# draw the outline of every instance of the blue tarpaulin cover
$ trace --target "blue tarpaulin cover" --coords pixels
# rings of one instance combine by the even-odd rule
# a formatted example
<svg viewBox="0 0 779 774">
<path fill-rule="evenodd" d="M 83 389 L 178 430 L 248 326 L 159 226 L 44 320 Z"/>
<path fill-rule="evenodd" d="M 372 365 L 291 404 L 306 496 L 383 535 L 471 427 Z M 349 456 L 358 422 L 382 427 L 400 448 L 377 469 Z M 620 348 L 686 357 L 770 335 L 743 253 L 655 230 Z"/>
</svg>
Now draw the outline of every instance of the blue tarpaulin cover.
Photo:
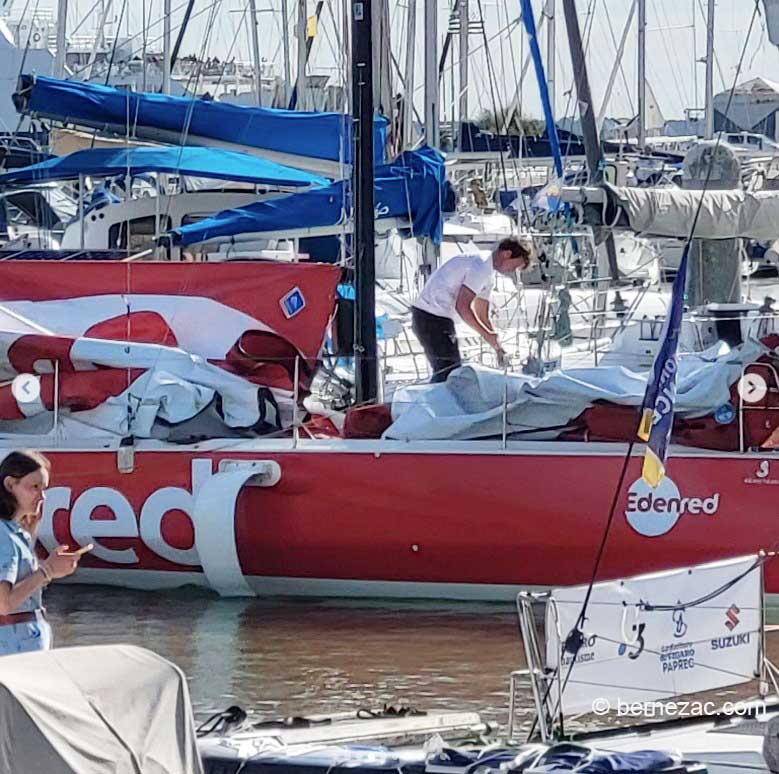
<svg viewBox="0 0 779 774">
<path fill-rule="evenodd" d="M 182 227 L 171 232 L 175 244 L 187 245 L 247 233 L 270 232 L 339 225 L 349 219 L 351 208 L 351 187 L 348 181 L 339 181 L 331 185 L 292 195 L 224 211 L 191 225 Z M 398 218 L 410 220 L 412 235 L 431 238 L 439 244 L 442 234 L 443 210 L 442 203 L 446 197 L 448 185 L 442 156 L 436 151 L 426 147 L 420 150 L 403 153 L 391 164 L 378 167 L 375 172 L 375 215 L 377 219 Z"/>
<path fill-rule="evenodd" d="M 90 127 L 122 130 L 129 125 L 131 136 L 143 138 L 153 137 L 153 130 L 184 136 L 189 144 L 200 145 L 205 138 L 291 155 L 350 163 L 352 148 L 352 118 L 345 114 L 330 112 L 304 112 L 236 105 L 211 100 L 134 92 L 95 84 L 36 76 L 23 75 L 20 79 L 20 89 L 13 98 L 19 112 Z M 378 115 L 375 119 L 375 163 L 383 162 L 388 121 Z"/>
<path fill-rule="evenodd" d="M 285 187 L 304 187 L 314 185 L 325 185 L 329 182 L 322 177 L 243 153 L 216 148 L 194 147 L 173 147 L 94 148 L 75 152 L 63 157 L 55 157 L 40 163 L 0 174 L 0 185 L 30 184 L 44 181 L 77 179 L 80 174 L 95 176 L 114 176 L 135 175 L 148 172 L 163 172 L 190 176 L 275 185 Z"/>
</svg>

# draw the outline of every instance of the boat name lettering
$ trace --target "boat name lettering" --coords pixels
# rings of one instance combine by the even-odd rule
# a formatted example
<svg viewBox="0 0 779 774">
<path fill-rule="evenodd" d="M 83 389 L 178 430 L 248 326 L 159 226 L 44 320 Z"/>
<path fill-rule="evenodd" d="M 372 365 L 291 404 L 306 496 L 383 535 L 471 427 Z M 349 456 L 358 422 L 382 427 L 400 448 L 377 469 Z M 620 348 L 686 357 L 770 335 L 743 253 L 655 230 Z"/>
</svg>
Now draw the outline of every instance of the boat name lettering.
<svg viewBox="0 0 779 774">
<path fill-rule="evenodd" d="M 691 642 L 664 645 L 660 647 L 660 659 L 662 671 L 664 673 L 689 670 L 695 668 L 695 648 Z"/>
<path fill-rule="evenodd" d="M 152 491 L 144 499 L 138 512 L 124 493 L 108 486 L 91 487 L 74 496 L 72 487 L 56 486 L 47 490 L 39 536 L 40 542 L 49 552 L 61 544 L 63 535 L 55 535 L 54 523 L 56 513 L 63 511 L 68 512 L 70 534 L 81 546 L 92 542 L 95 547 L 92 553 L 96 558 L 112 564 L 129 565 L 139 563 L 139 558 L 134 547 L 116 547 L 112 539 L 139 539 L 144 546 L 160 557 L 174 564 L 192 567 L 200 565 L 195 545 L 186 548 L 172 545 L 166 539 L 163 528 L 163 522 L 167 514 L 174 511 L 185 514 L 192 522 L 192 531 L 197 530 L 194 521 L 196 496 L 200 488 L 213 475 L 211 459 L 193 459 L 191 464 L 192 482 L 191 492 L 181 487 L 165 486 Z M 112 512 L 112 518 L 92 517 L 97 508 L 106 508 Z"/>
<path fill-rule="evenodd" d="M 683 514 L 688 513 L 696 515 L 701 514 L 712 515 L 718 511 L 720 495 L 715 494 L 708 498 L 690 497 L 672 497 L 668 498 L 656 497 L 651 493 L 642 496 L 631 491 L 628 496 L 628 511 L 643 513 L 654 512 L 661 513 L 665 512 Z"/>
<path fill-rule="evenodd" d="M 661 659 L 670 655 L 676 656 L 679 650 L 691 648 L 692 643 L 688 642 L 680 642 L 664 645 L 662 645 L 660 649 L 661 655 Z"/>
<path fill-rule="evenodd" d="M 625 514 L 628 524 L 638 533 L 646 537 L 658 537 L 670 532 L 681 518 L 688 514 L 694 516 L 713 516 L 719 510 L 721 495 L 715 492 L 707 496 L 682 496 L 676 483 L 666 475 L 654 489 L 640 477 L 629 487 Z"/>
<path fill-rule="evenodd" d="M 693 656 L 670 659 L 661 662 L 662 664 L 662 673 L 693 669 L 695 666 L 695 660 Z"/>
</svg>

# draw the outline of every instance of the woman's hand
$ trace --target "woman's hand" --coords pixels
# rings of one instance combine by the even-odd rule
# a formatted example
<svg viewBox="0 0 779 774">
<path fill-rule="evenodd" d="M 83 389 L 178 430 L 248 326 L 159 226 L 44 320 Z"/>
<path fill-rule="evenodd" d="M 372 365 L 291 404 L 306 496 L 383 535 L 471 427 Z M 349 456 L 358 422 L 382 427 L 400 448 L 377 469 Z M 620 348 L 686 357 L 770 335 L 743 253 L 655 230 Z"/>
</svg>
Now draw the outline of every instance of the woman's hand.
<svg viewBox="0 0 779 774">
<path fill-rule="evenodd" d="M 69 552 L 69 546 L 65 545 L 58 546 L 47 558 L 42 564 L 48 574 L 54 579 L 66 577 L 74 573 L 83 554 L 93 549 L 93 544 L 90 544 L 74 552 Z"/>
</svg>

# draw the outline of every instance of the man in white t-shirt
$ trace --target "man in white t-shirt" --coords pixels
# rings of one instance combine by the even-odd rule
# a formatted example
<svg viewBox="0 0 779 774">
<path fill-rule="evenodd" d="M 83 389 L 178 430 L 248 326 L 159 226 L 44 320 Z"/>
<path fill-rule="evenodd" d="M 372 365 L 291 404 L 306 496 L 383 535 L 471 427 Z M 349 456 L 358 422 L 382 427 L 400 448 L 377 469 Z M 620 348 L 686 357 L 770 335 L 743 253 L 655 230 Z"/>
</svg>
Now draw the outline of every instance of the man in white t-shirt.
<svg viewBox="0 0 779 774">
<path fill-rule="evenodd" d="M 433 372 L 432 382 L 444 382 L 450 372 L 462 364 L 455 330 L 455 322 L 459 317 L 479 334 L 496 351 L 500 364 L 506 357 L 489 319 L 489 299 L 493 281 L 493 271 L 508 275 L 527 268 L 530 260 L 530 251 L 515 238 L 508 238 L 501 241 L 488 259 L 484 260 L 479 254 L 464 254 L 452 258 L 433 273 L 412 307 L 412 324 L 414 332 L 423 347 Z"/>
</svg>

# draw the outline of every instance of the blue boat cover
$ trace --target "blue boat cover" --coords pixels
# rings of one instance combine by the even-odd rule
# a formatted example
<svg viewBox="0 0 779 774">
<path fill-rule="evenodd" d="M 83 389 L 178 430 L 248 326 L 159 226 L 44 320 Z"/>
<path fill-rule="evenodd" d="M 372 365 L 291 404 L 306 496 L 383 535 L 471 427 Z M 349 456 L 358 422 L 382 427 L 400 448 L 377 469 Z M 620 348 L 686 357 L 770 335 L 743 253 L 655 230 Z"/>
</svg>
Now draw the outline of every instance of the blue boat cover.
<svg viewBox="0 0 779 774">
<path fill-rule="evenodd" d="M 343 746 L 322 746 L 317 749 L 273 755 L 271 752 L 246 755 L 239 745 L 221 741 L 210 744 L 206 736 L 205 743 L 200 748 L 205 774 L 222 774 L 239 771 L 243 774 L 425 774 L 425 751 L 421 747 L 414 750 L 394 752 L 385 748 L 353 745 Z"/>
<path fill-rule="evenodd" d="M 135 175 L 151 172 L 162 172 L 192 176 L 288 187 L 305 187 L 313 185 L 325 185 L 329 182 L 322 177 L 247 154 L 218 148 L 184 146 L 180 147 L 149 147 L 95 148 L 78 151 L 63 157 L 55 157 L 39 163 L 0 174 L 0 185 L 19 185 L 46 181 L 77 179 L 80 174 L 105 177 Z"/>
<path fill-rule="evenodd" d="M 130 122 L 130 136 L 150 137 L 149 130 L 158 130 L 188 137 L 191 144 L 203 144 L 198 138 L 206 138 L 285 154 L 350 163 L 352 148 L 352 118 L 345 114 L 330 112 L 304 112 L 236 105 L 204 99 L 140 93 L 89 83 L 62 80 L 41 76 L 21 75 L 19 91 L 13 96 L 18 112 L 95 128 L 123 129 Z M 383 162 L 388 120 L 378 115 L 375 119 L 375 160 L 377 164 Z"/>
<path fill-rule="evenodd" d="M 351 213 L 351 187 L 349 181 L 339 181 L 329 186 L 221 212 L 191 225 L 184 226 L 169 233 L 175 244 L 187 245 L 247 233 L 290 231 L 305 228 L 337 226 L 348 221 Z M 432 238 L 438 245 L 442 236 L 444 202 L 447 197 L 449 184 L 446 179 L 443 158 L 437 151 L 426 147 L 416 151 L 402 153 L 394 163 L 376 168 L 375 176 L 375 219 L 396 218 L 410 220 L 412 236 Z"/>
</svg>

